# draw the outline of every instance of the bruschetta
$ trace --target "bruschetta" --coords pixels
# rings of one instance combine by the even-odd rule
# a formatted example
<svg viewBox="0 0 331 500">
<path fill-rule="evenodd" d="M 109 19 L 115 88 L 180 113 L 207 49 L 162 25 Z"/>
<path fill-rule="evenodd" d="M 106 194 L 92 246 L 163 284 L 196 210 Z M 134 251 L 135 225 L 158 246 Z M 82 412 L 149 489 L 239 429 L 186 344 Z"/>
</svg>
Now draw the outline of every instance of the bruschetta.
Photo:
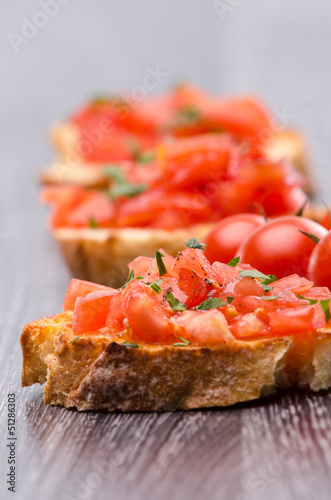
<svg viewBox="0 0 331 500">
<path fill-rule="evenodd" d="M 288 158 L 307 180 L 306 189 L 311 192 L 313 188 L 313 181 L 304 137 L 297 131 L 288 129 L 288 121 L 285 116 L 285 124 L 271 113 L 261 101 L 251 96 L 243 96 L 223 98 L 212 96 L 190 86 L 182 85 L 165 95 L 159 97 L 147 99 L 139 103 L 133 100 L 116 96 L 93 99 L 88 105 L 66 121 L 52 125 L 50 136 L 57 153 L 57 158 L 49 167 L 41 172 L 41 181 L 47 184 L 65 183 L 93 187 L 102 185 L 107 179 L 100 167 L 107 163 L 116 163 L 129 160 L 134 161 L 144 157 L 144 152 L 154 148 L 166 138 L 186 137 L 206 133 L 230 133 L 237 142 L 255 148 L 263 149 L 264 154 L 270 161 L 278 161 Z"/>
<path fill-rule="evenodd" d="M 22 386 L 45 383 L 44 402 L 81 410 L 168 411 L 230 405 L 263 397 L 275 391 L 278 387 L 301 386 L 317 391 L 330 388 L 331 382 L 330 289 L 313 288 L 313 283 L 295 274 L 278 280 L 275 276 L 263 274 L 250 266 L 233 261 L 227 264 L 216 262 L 211 265 L 204 255 L 203 245 L 193 238 L 186 242 L 187 248 L 173 258 L 162 249 L 156 251 L 155 258 L 139 257 L 130 264 L 130 274 L 124 286 L 119 290 L 75 279 L 70 282 L 63 304 L 63 313 L 35 321 L 25 326 L 21 338 L 23 357 Z"/>
<path fill-rule="evenodd" d="M 42 193 L 42 201 L 52 204 L 51 228 L 75 277 L 115 286 L 122 284 L 116 276 L 123 279 L 128 263 L 140 254 L 151 256 L 160 245 L 171 255 L 176 255 L 186 240 L 194 233 L 202 240 L 210 229 L 212 224 L 224 217 L 239 213 L 264 210 L 267 216 L 296 213 L 307 199 L 302 189 L 303 180 L 288 161 L 272 162 L 266 159 L 261 152 L 243 151 L 230 134 L 202 134 L 198 136 L 178 139 L 169 144 L 158 146 L 157 156 L 146 163 L 125 162 L 120 167 L 112 166 L 105 169 L 109 185 L 96 189 L 87 189 L 80 186 L 47 186 Z"/>
</svg>

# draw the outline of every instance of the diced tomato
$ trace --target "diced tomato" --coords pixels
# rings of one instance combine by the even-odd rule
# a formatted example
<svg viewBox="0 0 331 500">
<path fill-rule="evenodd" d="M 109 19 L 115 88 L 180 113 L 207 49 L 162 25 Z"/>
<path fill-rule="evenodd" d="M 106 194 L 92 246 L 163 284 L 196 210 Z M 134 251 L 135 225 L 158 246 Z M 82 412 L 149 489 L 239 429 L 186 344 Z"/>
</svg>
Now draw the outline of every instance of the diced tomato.
<svg viewBox="0 0 331 500">
<path fill-rule="evenodd" d="M 66 223 L 72 227 L 85 227 L 89 225 L 92 218 L 97 225 L 109 225 L 115 216 L 115 210 L 114 205 L 110 198 L 106 193 L 101 191 L 92 193 L 87 199 L 72 210 L 68 215 Z"/>
<path fill-rule="evenodd" d="M 254 337 L 268 336 L 268 324 L 264 321 L 253 312 L 241 316 L 237 316 L 230 324 L 230 329 L 233 335 L 238 339 L 244 339 Z"/>
<path fill-rule="evenodd" d="M 309 291 L 304 293 L 305 297 L 311 300 L 326 300 L 330 298 L 331 298 L 331 292 L 329 288 L 325 287 L 314 287 L 309 290 Z"/>
<path fill-rule="evenodd" d="M 246 314 L 254 312 L 257 308 L 270 309 L 271 304 L 269 303 L 272 301 L 265 301 L 260 297 L 256 296 L 242 295 L 236 295 L 231 303 L 231 305 L 235 307 L 237 311 L 241 314 Z"/>
<path fill-rule="evenodd" d="M 144 276 L 147 272 L 151 266 L 153 262 L 153 258 L 140 256 L 138 257 L 128 264 L 129 269 L 133 271 L 135 276 Z"/>
<path fill-rule="evenodd" d="M 292 275 L 282 278 L 270 284 L 273 290 L 270 293 L 273 295 L 279 294 L 283 294 L 287 291 L 291 291 L 292 293 L 297 294 L 303 295 L 309 291 L 313 286 L 313 282 L 308 280 L 305 278 L 301 277 L 296 274 L 292 274 Z"/>
<path fill-rule="evenodd" d="M 269 318 L 271 333 L 274 335 L 282 335 L 284 336 L 297 333 L 301 333 L 313 330 L 325 326 L 325 318 L 323 310 L 320 303 L 313 305 L 309 305 L 298 308 L 284 309 L 270 313 Z"/>
<path fill-rule="evenodd" d="M 137 339 L 153 343 L 166 341 L 172 334 L 172 325 L 169 321 L 172 315 L 167 309 L 147 295 L 142 285 L 140 285 L 140 291 L 136 288 L 135 292 L 128 296 L 125 305 L 125 314 L 133 334 Z"/>
<path fill-rule="evenodd" d="M 159 252 L 164 256 L 162 257 L 161 257 L 166 270 L 165 276 L 171 277 L 176 275 L 177 274 L 173 272 L 173 266 L 175 259 L 166 252 L 161 248 L 160 247 Z M 146 276 L 151 282 L 158 280 L 160 277 L 157 263 L 156 258 L 154 258 L 151 266 L 150 267 Z"/>
<path fill-rule="evenodd" d="M 217 261 L 212 264 L 212 267 L 214 271 L 217 275 L 217 281 L 223 285 L 224 285 L 235 279 L 239 277 L 239 272 L 241 268 L 237 267 L 232 267 L 224 263 L 218 262 Z"/>
<path fill-rule="evenodd" d="M 202 277 L 198 275 L 195 271 L 184 268 L 179 268 L 178 273 L 178 280 L 180 284 L 180 288 L 184 291 L 187 297 L 185 301 L 184 301 L 188 308 L 192 308 L 199 304 L 206 299 L 208 294 L 212 289 L 205 281 Z"/>
<path fill-rule="evenodd" d="M 106 290 L 110 291 L 114 290 L 109 287 L 86 281 L 77 279 L 71 279 L 69 283 L 63 303 L 63 311 L 71 310 L 73 311 L 75 306 L 76 300 L 79 297 L 84 296 L 92 292 L 96 292 Z"/>
<path fill-rule="evenodd" d="M 186 293 L 184 289 L 179 288 L 178 283 L 176 278 L 167 277 L 163 277 L 163 278 L 159 286 L 164 293 L 166 294 L 170 291 L 174 297 L 180 301 L 180 302 L 185 303 L 187 302 L 188 295 Z"/>
<path fill-rule="evenodd" d="M 166 180 L 170 189 L 187 189 L 226 177 L 231 158 L 235 153 L 238 148 L 234 143 L 230 136 L 226 135 L 205 134 L 190 138 L 180 139 L 166 147 L 165 172 Z"/>
<path fill-rule="evenodd" d="M 78 297 L 75 304 L 73 317 L 72 318 L 71 329 L 77 334 L 79 334 L 90 331 L 95 331 L 106 326 L 106 322 L 109 311 L 109 306 L 112 299 L 119 292 L 116 290 L 110 289 L 90 293 L 84 296 Z"/>
<path fill-rule="evenodd" d="M 225 342 L 231 341 L 234 339 L 231 333 L 225 317 L 223 313 L 217 309 L 213 309 L 205 312 L 195 311 L 188 311 L 181 314 L 180 316 L 176 315 L 174 319 L 178 324 L 179 326 L 183 327 L 183 337 L 193 343 L 204 345 L 213 345 Z"/>
<path fill-rule="evenodd" d="M 234 288 L 234 293 L 237 295 L 245 295 L 256 296 L 261 297 L 259 296 L 264 295 L 264 290 L 259 282 L 256 278 L 249 277 L 245 277 L 236 282 Z"/>
<path fill-rule="evenodd" d="M 205 256 L 204 251 L 199 249 L 187 248 L 179 253 L 174 261 L 172 268 L 172 273 L 178 274 L 179 269 L 183 268 L 191 271 L 195 271 L 202 279 L 213 280 L 217 287 L 217 283 L 218 275 L 214 269 Z"/>
</svg>

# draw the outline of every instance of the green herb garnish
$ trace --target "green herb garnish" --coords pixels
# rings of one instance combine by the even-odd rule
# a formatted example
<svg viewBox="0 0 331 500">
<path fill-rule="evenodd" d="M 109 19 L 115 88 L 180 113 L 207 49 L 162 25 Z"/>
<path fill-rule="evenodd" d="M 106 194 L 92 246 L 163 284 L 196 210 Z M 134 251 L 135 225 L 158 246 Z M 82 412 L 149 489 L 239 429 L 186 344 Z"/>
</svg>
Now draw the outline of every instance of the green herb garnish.
<svg viewBox="0 0 331 500">
<path fill-rule="evenodd" d="M 89 219 L 89 227 L 92 228 L 98 228 L 99 226 L 94 217 L 92 215 Z"/>
<path fill-rule="evenodd" d="M 315 244 L 318 244 L 320 240 L 320 238 L 319 238 L 315 235 L 311 233 L 306 232 L 300 229 L 298 229 L 298 231 L 310 238 Z"/>
<path fill-rule="evenodd" d="M 126 347 L 139 348 L 139 345 L 138 345 L 134 343 L 128 342 L 124 342 L 120 345 L 122 345 Z"/>
<path fill-rule="evenodd" d="M 189 248 L 205 250 L 206 244 L 201 243 L 195 238 L 191 238 L 185 242 L 185 245 Z"/>
<path fill-rule="evenodd" d="M 175 298 L 171 292 L 168 292 L 165 296 L 166 299 L 173 310 L 178 311 L 183 311 L 187 309 L 187 307 L 184 303 L 180 302 L 177 298 Z"/>
<path fill-rule="evenodd" d="M 278 295 L 273 295 L 275 296 L 261 296 L 261 299 L 264 300 L 274 300 L 278 298 Z"/>
<path fill-rule="evenodd" d="M 126 286 L 129 282 L 135 278 L 134 271 L 131 269 L 130 271 L 127 279 L 123 286 L 120 289 L 120 290 L 126 287 Z M 141 279 L 141 277 L 136 278 L 139 279 Z"/>
<path fill-rule="evenodd" d="M 152 289 L 158 293 L 161 293 L 162 291 L 162 290 L 159 285 L 162 283 L 163 279 L 164 278 L 162 278 L 158 280 L 153 283 L 148 283 L 148 284 Z"/>
<path fill-rule="evenodd" d="M 299 299 L 306 300 L 311 304 L 313 305 L 317 303 L 318 301 L 319 300 L 311 299 L 310 299 L 301 295 L 297 293 L 296 295 Z"/>
<path fill-rule="evenodd" d="M 177 337 L 183 341 L 181 342 L 172 344 L 174 345 L 172 346 L 180 346 L 185 347 L 189 345 L 190 343 L 190 341 L 180 336 Z"/>
<path fill-rule="evenodd" d="M 230 296 L 228 296 L 227 299 L 228 304 L 231 304 L 234 299 L 234 297 Z"/>
<path fill-rule="evenodd" d="M 138 195 L 147 190 L 147 184 L 143 183 L 136 185 L 128 183 L 122 183 L 112 186 L 109 190 L 109 196 L 114 200 L 120 197 L 133 197 Z"/>
<path fill-rule="evenodd" d="M 68 343 L 72 343 L 80 339 L 80 337 L 78 336 L 76 337 L 72 340 Z"/>
<path fill-rule="evenodd" d="M 178 111 L 178 115 L 179 119 L 184 121 L 187 122 L 195 122 L 201 120 L 201 114 L 196 108 L 192 107 L 187 107 Z"/>
<path fill-rule="evenodd" d="M 114 165 L 112 166 L 108 166 L 103 169 L 105 175 L 111 179 L 115 182 L 119 184 L 126 184 L 126 182 L 123 171 L 119 166 Z"/>
<path fill-rule="evenodd" d="M 240 260 L 240 256 L 236 257 L 230 260 L 227 264 L 228 266 L 232 267 L 236 267 Z"/>
<path fill-rule="evenodd" d="M 137 162 L 140 163 L 149 163 L 154 160 L 156 159 L 156 155 L 155 151 L 151 151 L 153 152 L 147 152 L 139 154 L 138 155 L 136 159 Z"/>
<path fill-rule="evenodd" d="M 330 299 L 324 299 L 326 300 L 321 300 L 320 303 L 323 309 L 325 317 L 326 323 L 327 323 L 330 321 L 331 317 L 329 307 Z"/>
<path fill-rule="evenodd" d="M 160 277 L 167 273 L 167 270 L 164 263 L 162 259 L 164 256 L 159 250 L 156 250 L 156 261 Z"/>
<path fill-rule="evenodd" d="M 272 283 L 277 280 L 277 277 L 273 275 L 266 275 L 262 273 L 259 271 L 252 269 L 254 270 L 247 270 L 239 271 L 239 273 L 243 278 L 246 277 L 256 278 L 260 280 L 261 287 L 267 292 L 273 289 L 268 284 Z"/>
<path fill-rule="evenodd" d="M 214 297 L 213 297 L 202 302 L 194 308 L 196 309 L 194 310 L 208 310 L 226 305 L 226 302 L 221 300 L 221 299 Z"/>
</svg>

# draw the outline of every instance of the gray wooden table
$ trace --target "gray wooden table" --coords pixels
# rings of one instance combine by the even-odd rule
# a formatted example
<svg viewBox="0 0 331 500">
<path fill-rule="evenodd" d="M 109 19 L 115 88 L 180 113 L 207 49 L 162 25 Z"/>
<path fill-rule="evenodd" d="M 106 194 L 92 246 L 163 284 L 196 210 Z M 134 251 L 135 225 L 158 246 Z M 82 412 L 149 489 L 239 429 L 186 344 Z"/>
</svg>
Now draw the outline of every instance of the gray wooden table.
<svg viewBox="0 0 331 500">
<path fill-rule="evenodd" d="M 20 388 L 21 357 L 19 336 L 24 323 L 59 311 L 69 277 L 45 224 L 47 210 L 37 203 L 38 189 L 34 176 L 37 168 L 48 156 L 44 135 L 48 122 L 69 110 L 72 103 L 103 82 L 110 87 L 114 74 L 116 87 L 140 83 L 145 65 L 159 63 L 175 77 L 183 73 L 214 90 L 233 91 L 254 90 L 263 94 L 280 113 L 285 107 L 293 116 L 290 124 L 299 124 L 309 135 L 323 198 L 331 200 L 330 140 L 331 120 L 330 3 L 305 1 L 235 2 L 237 6 L 221 21 L 211 2 L 183 2 L 182 8 L 173 0 L 159 12 L 153 11 L 153 26 L 146 16 L 154 2 L 130 3 L 129 15 L 118 2 L 119 23 L 112 3 L 101 1 L 102 9 L 95 11 L 94 2 L 70 3 L 16 56 L 8 45 L 2 47 L 4 91 L 0 93 L 1 115 L 0 225 L 0 398 L 0 498 L 58 500 L 121 499 L 184 500 L 280 500 L 326 500 L 331 498 L 331 394 L 283 393 L 264 401 L 224 409 L 158 414 L 131 414 L 81 413 L 43 405 L 41 387 Z M 13 393 L 16 400 L 16 494 L 7 490 L 8 456 L 7 395 Z M 33 14 L 37 7 L 34 2 L 6 2 L 4 41 L 8 31 L 19 30 L 20 17 Z M 122 53 L 109 57 L 109 66 L 104 64 L 105 44 L 110 47 L 119 40 L 126 44 Z M 129 28 L 122 32 L 119 27 L 125 20 Z M 177 25 L 171 9 L 178 9 Z M 118 60 L 129 62 L 127 66 L 118 67 Z M 137 19 L 142 23 L 132 31 Z M 204 54 L 212 54 L 212 64 Z M 184 43 L 183 32 L 191 42 Z M 72 25 L 80 27 L 73 34 Z"/>
</svg>

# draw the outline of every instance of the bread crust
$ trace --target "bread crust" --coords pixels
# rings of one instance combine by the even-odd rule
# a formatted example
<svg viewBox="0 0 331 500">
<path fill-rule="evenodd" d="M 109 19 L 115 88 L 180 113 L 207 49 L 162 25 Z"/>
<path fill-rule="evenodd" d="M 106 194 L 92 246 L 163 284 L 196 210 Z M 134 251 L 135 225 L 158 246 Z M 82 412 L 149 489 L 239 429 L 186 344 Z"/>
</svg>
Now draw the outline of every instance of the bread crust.
<svg viewBox="0 0 331 500">
<path fill-rule="evenodd" d="M 110 332 L 87 332 L 77 338 L 70 328 L 71 313 L 65 313 L 49 318 L 44 318 L 26 325 L 21 338 L 23 357 L 22 385 L 30 385 L 36 382 L 42 383 L 46 381 L 44 399 L 46 404 L 57 404 L 80 410 L 162 411 L 187 410 L 198 408 L 230 405 L 259 398 L 272 392 L 278 387 L 294 385 L 309 386 L 314 390 L 327 389 L 331 384 L 331 334 L 325 329 L 311 335 L 243 341 L 233 341 L 210 347 L 193 346 L 179 347 L 164 345 L 141 344 L 139 348 L 127 347 L 112 337 Z"/>
<path fill-rule="evenodd" d="M 183 249 L 185 241 L 194 236 L 201 242 L 211 228 L 213 224 L 200 224 L 183 228 L 171 230 L 140 228 L 100 229 L 80 229 L 62 228 L 54 231 L 54 236 L 73 275 L 77 278 L 99 283 L 117 288 L 122 285 L 128 274 L 127 264 L 140 255 L 155 257 L 155 249 L 162 248 L 168 253 L 175 257 L 179 251 Z"/>
</svg>

